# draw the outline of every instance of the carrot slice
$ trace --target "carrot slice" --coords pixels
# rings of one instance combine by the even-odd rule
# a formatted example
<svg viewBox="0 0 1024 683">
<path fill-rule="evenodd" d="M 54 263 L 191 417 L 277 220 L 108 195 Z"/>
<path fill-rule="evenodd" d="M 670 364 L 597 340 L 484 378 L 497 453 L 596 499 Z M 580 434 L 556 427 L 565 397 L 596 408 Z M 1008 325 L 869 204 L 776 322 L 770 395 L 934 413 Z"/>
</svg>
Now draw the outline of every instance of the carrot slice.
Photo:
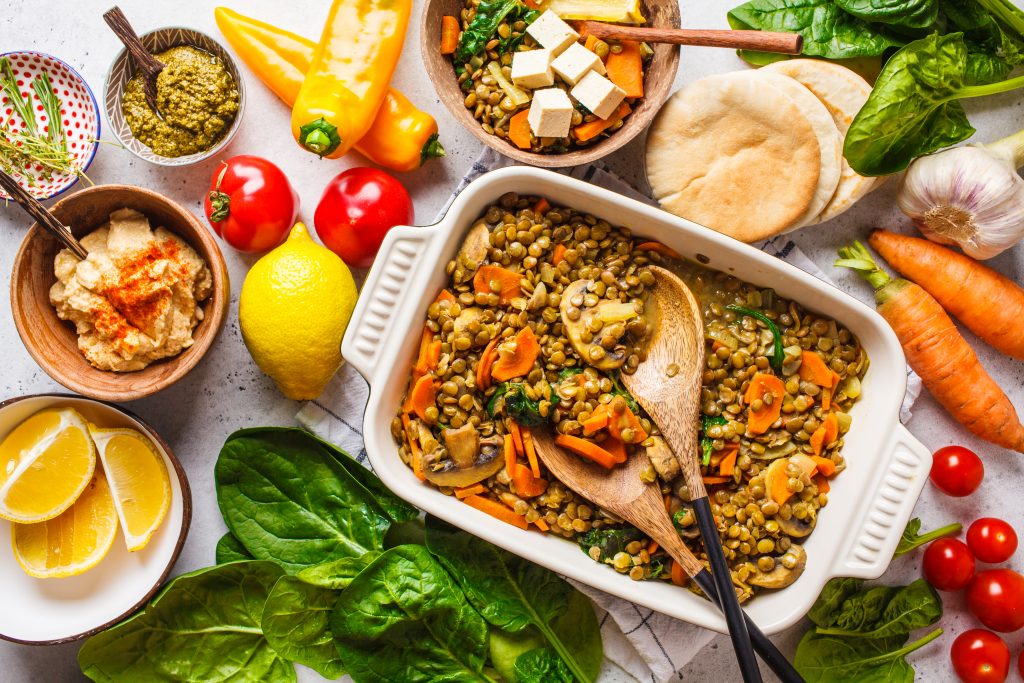
<svg viewBox="0 0 1024 683">
<path fill-rule="evenodd" d="M 550 210 L 551 206 L 549 202 L 546 198 L 541 197 L 535 204 L 533 207 L 533 212 L 536 214 L 541 214 L 545 213 Z"/>
<path fill-rule="evenodd" d="M 519 149 L 530 149 L 532 144 L 532 135 L 530 125 L 528 119 L 529 110 L 524 110 L 517 113 L 509 119 L 508 132 L 508 137 Z"/>
<path fill-rule="evenodd" d="M 643 70 L 642 56 L 639 43 L 635 41 L 620 41 L 621 52 L 609 52 L 606 62 L 607 77 L 616 85 L 624 90 L 627 98 L 640 98 L 644 96 Z"/>
<path fill-rule="evenodd" d="M 585 431 L 592 433 L 596 432 L 608 426 L 609 422 L 609 416 L 606 404 L 600 404 L 593 412 L 589 418 L 581 423 Z"/>
<path fill-rule="evenodd" d="M 815 456 L 819 456 L 825 443 L 826 429 L 824 425 L 821 425 L 812 433 L 809 442 L 812 448 L 812 451 Z"/>
<path fill-rule="evenodd" d="M 831 409 L 833 386 L 822 387 L 821 393 L 822 395 L 822 401 L 821 403 L 822 411 L 826 412 Z"/>
<path fill-rule="evenodd" d="M 825 363 L 821 356 L 815 352 L 806 350 L 802 352 L 802 359 L 799 371 L 799 376 L 801 380 L 808 381 L 822 387 L 831 387 L 834 383 L 833 372 Z"/>
<path fill-rule="evenodd" d="M 436 302 L 447 301 L 453 303 L 456 301 L 456 297 L 450 291 L 446 289 L 442 289 L 438 294 L 435 300 Z"/>
<path fill-rule="evenodd" d="M 479 389 L 485 390 L 490 387 L 491 371 L 491 366 L 493 362 L 493 354 L 498 342 L 497 336 L 489 342 L 481 354 L 476 371 L 476 383 Z"/>
<path fill-rule="evenodd" d="M 556 266 L 562 261 L 564 260 L 564 256 L 567 249 L 563 243 L 558 243 L 555 247 L 553 251 L 552 258 L 552 264 Z"/>
<path fill-rule="evenodd" d="M 584 47 L 591 51 L 595 51 L 596 44 L 598 43 L 599 39 L 595 36 L 589 33 L 585 38 Z"/>
<path fill-rule="evenodd" d="M 515 421 L 509 420 L 509 431 L 512 437 L 516 453 L 520 455 L 525 455 L 525 450 L 523 441 L 521 428 L 519 426 Z"/>
<path fill-rule="evenodd" d="M 838 419 L 834 413 L 829 413 L 823 421 L 823 425 L 826 429 L 824 445 L 828 445 L 834 442 L 838 436 Z"/>
<path fill-rule="evenodd" d="M 702 479 L 705 485 L 713 485 L 726 483 L 732 481 L 732 477 L 720 476 L 703 476 Z"/>
<path fill-rule="evenodd" d="M 619 439 L 611 437 L 602 442 L 602 447 L 615 458 L 617 463 L 624 463 L 628 456 L 628 452 L 625 443 Z"/>
<path fill-rule="evenodd" d="M 787 471 L 788 459 L 782 459 L 774 462 L 769 467 L 766 476 L 766 483 L 771 499 L 779 505 L 783 505 L 794 493 L 788 489 L 788 481 L 789 477 Z"/>
<path fill-rule="evenodd" d="M 442 55 L 446 55 L 453 54 L 457 47 L 459 39 L 460 27 L 459 21 L 455 16 L 449 15 L 442 16 L 440 51 Z"/>
<path fill-rule="evenodd" d="M 470 495 L 463 499 L 463 502 L 478 510 L 486 513 L 500 520 L 524 530 L 528 529 L 528 523 L 525 516 L 516 514 L 513 510 L 501 503 L 478 495 Z"/>
<path fill-rule="evenodd" d="M 461 500 L 469 496 L 483 493 L 487 490 L 480 482 L 467 487 L 457 488 L 454 491 L 455 497 Z"/>
<path fill-rule="evenodd" d="M 555 437 L 556 444 L 565 448 L 591 461 L 608 469 L 612 469 L 617 464 L 614 456 L 610 453 L 595 443 L 576 437 L 570 435 L 560 434 Z"/>
<path fill-rule="evenodd" d="M 748 407 L 747 422 L 747 433 L 752 434 L 762 434 L 781 416 L 782 400 L 786 393 L 784 384 L 778 377 L 765 373 L 757 373 L 750 381 L 743 399 L 749 407 L 757 399 L 762 399 L 762 407 L 756 411 Z M 769 393 L 774 397 L 770 404 L 763 401 L 763 396 Z"/>
<path fill-rule="evenodd" d="M 682 587 L 686 585 L 686 580 L 687 578 L 682 566 L 677 561 L 673 560 L 671 567 L 671 582 L 676 585 Z"/>
<path fill-rule="evenodd" d="M 541 531 L 546 532 L 550 530 L 549 526 L 543 518 L 538 518 L 534 523 Z"/>
<path fill-rule="evenodd" d="M 504 442 L 503 446 L 505 461 L 505 467 L 510 477 L 516 472 L 517 463 L 516 460 L 516 455 L 512 437 L 509 433 L 504 436 Z"/>
<path fill-rule="evenodd" d="M 828 493 L 830 490 L 830 484 L 827 478 L 820 474 L 813 477 L 813 481 L 816 485 L 818 489 L 819 493 Z"/>
<path fill-rule="evenodd" d="M 636 246 L 636 250 L 656 251 L 672 259 L 681 260 L 682 258 L 680 254 L 674 250 L 659 242 L 653 241 L 647 241 L 641 243 Z"/>
<path fill-rule="evenodd" d="M 535 334 L 530 327 L 524 327 L 516 334 L 511 343 L 507 342 L 499 346 L 497 350 L 497 359 L 491 370 L 491 376 L 500 381 L 504 381 L 514 378 L 523 376 L 530 372 L 540 353 L 540 347 Z"/>
<path fill-rule="evenodd" d="M 723 476 L 731 478 L 734 473 L 739 451 L 739 444 L 731 443 L 725 446 L 726 453 L 719 462 L 718 466 L 719 474 Z"/>
<path fill-rule="evenodd" d="M 521 430 L 524 447 L 531 471 L 534 477 L 540 477 L 540 468 L 533 441 L 532 434 L 528 428 L 524 427 Z"/>
<path fill-rule="evenodd" d="M 499 289 L 499 303 L 506 306 L 512 299 L 521 295 L 521 276 L 517 273 L 508 270 L 499 266 L 485 265 L 478 268 L 473 278 L 474 292 L 492 294 L 491 282 L 497 282 Z"/>
<path fill-rule="evenodd" d="M 434 335 L 430 328 L 425 326 L 422 333 L 416 361 L 413 368 L 413 375 L 416 380 L 428 372 L 428 357 L 430 354 L 429 348 L 433 341 Z"/>
<path fill-rule="evenodd" d="M 512 476 L 512 481 L 515 487 L 516 493 L 522 498 L 532 498 L 541 495 L 546 491 L 548 482 L 544 479 L 534 475 L 529 467 L 517 464 L 515 472 Z"/>
<path fill-rule="evenodd" d="M 426 409 L 435 404 L 436 394 L 436 385 L 433 377 L 428 374 L 418 378 L 408 394 L 406 404 L 403 408 L 403 412 L 410 412 L 414 413 L 428 424 L 432 424 L 435 421 L 429 419 L 426 414 Z"/>
<path fill-rule="evenodd" d="M 819 456 L 814 456 L 813 459 L 817 467 L 818 473 L 826 477 L 834 476 L 836 472 L 836 465 L 831 459 Z"/>
<path fill-rule="evenodd" d="M 660 547 L 657 541 L 652 540 L 648 546 L 647 551 L 649 556 L 654 554 Z"/>
<path fill-rule="evenodd" d="M 648 436 L 639 419 L 629 408 L 620 396 L 611 402 L 608 409 L 609 415 L 608 431 L 613 437 L 628 443 L 639 443 L 645 440 Z M 623 439 L 622 432 L 627 428 L 632 429 L 634 434 L 632 439 Z"/>
<path fill-rule="evenodd" d="M 628 103 L 623 101 L 612 114 L 609 115 L 607 119 L 595 119 L 591 121 L 583 123 L 573 129 L 575 137 L 581 141 L 587 141 L 595 137 L 612 126 L 616 124 L 632 111 Z"/>
<path fill-rule="evenodd" d="M 411 421 L 407 413 L 402 412 L 401 419 L 404 433 L 409 442 L 411 453 L 411 464 L 414 475 L 421 481 L 425 480 L 425 476 L 423 472 L 422 451 L 417 438 L 412 435 L 412 428 Z"/>
</svg>

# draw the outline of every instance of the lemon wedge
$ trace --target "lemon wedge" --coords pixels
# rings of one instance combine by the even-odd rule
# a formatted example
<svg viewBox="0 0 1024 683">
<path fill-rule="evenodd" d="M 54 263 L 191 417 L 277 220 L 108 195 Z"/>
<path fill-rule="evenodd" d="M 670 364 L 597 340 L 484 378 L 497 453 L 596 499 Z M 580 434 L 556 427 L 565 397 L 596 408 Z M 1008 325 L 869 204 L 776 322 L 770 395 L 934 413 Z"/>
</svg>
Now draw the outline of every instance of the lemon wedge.
<svg viewBox="0 0 1024 683">
<path fill-rule="evenodd" d="M 108 483 L 98 471 L 87 483 L 86 487 L 70 507 L 57 517 L 38 523 L 12 525 L 12 542 L 15 558 L 28 575 L 38 578 L 60 578 L 78 575 L 92 568 L 104 558 L 113 544 L 117 530 L 117 516 Z"/>
<path fill-rule="evenodd" d="M 138 551 L 145 547 L 166 516 L 171 500 L 171 490 L 169 477 L 163 458 L 149 439 L 134 429 L 105 429 L 89 424 L 89 430 L 97 449 L 113 498 L 113 502 L 129 552 Z"/>
<path fill-rule="evenodd" d="M 93 478 L 96 464 L 96 452 L 85 419 L 72 408 L 45 409 L 33 415 L 17 426 L 0 444 L 0 517 L 19 523 L 35 523 L 55 518 L 71 506 Z"/>
</svg>

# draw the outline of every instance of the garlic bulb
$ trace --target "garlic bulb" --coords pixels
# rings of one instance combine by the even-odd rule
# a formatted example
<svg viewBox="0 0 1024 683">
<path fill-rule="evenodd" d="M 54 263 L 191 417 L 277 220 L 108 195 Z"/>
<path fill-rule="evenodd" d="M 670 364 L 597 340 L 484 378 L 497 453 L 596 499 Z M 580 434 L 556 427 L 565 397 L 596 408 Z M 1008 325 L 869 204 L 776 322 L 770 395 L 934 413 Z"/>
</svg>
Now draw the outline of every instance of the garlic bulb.
<svg viewBox="0 0 1024 683">
<path fill-rule="evenodd" d="M 1005 139 L 986 146 L 967 145 L 916 159 L 908 169 L 900 187 L 897 201 L 900 209 L 909 216 L 928 239 L 942 244 L 959 245 L 966 254 L 977 259 L 986 259 L 995 256 L 1024 238 L 1024 180 L 1016 171 L 1024 162 L 1024 130 Z"/>
</svg>

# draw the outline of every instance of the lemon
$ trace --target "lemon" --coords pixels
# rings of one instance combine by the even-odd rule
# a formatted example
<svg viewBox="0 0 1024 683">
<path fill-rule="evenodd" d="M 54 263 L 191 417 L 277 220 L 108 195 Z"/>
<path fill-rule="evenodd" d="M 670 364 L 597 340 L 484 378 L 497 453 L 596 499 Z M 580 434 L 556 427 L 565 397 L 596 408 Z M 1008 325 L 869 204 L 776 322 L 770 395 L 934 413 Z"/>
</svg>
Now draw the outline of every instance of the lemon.
<svg viewBox="0 0 1024 683">
<path fill-rule="evenodd" d="M 129 552 L 141 550 L 145 546 L 164 520 L 171 503 L 171 490 L 169 477 L 163 458 L 146 436 L 132 429 L 104 429 L 90 424 L 89 428 L 113 496 L 113 502 Z"/>
<path fill-rule="evenodd" d="M 37 578 L 61 578 L 80 574 L 93 567 L 103 559 L 113 544 L 117 530 L 117 515 L 108 484 L 100 471 L 87 480 L 86 488 L 71 506 L 56 518 L 33 524 L 12 524 L 12 543 L 16 559 L 26 573 Z"/>
<path fill-rule="evenodd" d="M 33 523 L 55 518 L 71 506 L 93 478 L 96 462 L 95 448 L 89 435 L 86 420 L 72 408 L 42 410 L 19 424 L 0 444 L 0 517 L 19 523 Z"/>
<path fill-rule="evenodd" d="M 304 225 L 297 223 L 284 243 L 264 256 L 252 266 L 242 286 L 239 308 L 240 327 L 246 346 L 259 368 L 273 379 L 284 395 L 293 400 L 311 400 L 319 396 L 342 362 L 340 345 L 358 295 L 350 270 L 337 255 L 313 241 Z"/>
</svg>

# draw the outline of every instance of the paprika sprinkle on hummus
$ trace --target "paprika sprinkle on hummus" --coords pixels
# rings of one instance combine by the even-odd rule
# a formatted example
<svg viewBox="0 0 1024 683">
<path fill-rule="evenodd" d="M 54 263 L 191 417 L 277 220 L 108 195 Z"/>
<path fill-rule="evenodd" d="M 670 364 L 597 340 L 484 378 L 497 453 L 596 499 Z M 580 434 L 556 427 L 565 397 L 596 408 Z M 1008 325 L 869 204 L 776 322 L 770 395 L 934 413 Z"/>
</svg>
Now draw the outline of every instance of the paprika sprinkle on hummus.
<svg viewBox="0 0 1024 683">
<path fill-rule="evenodd" d="M 60 318 L 75 323 L 79 348 L 92 365 L 100 369 L 121 372 L 141 370 L 156 360 L 176 355 L 193 344 L 192 331 L 204 315 L 200 304 L 212 293 L 212 276 L 207 266 L 192 248 L 175 235 L 160 227 L 153 230 L 145 216 L 131 209 L 121 209 L 112 213 L 108 222 L 81 240 L 89 255 L 83 262 L 65 248 L 55 258 L 56 283 L 51 288 L 50 299 Z"/>
</svg>

